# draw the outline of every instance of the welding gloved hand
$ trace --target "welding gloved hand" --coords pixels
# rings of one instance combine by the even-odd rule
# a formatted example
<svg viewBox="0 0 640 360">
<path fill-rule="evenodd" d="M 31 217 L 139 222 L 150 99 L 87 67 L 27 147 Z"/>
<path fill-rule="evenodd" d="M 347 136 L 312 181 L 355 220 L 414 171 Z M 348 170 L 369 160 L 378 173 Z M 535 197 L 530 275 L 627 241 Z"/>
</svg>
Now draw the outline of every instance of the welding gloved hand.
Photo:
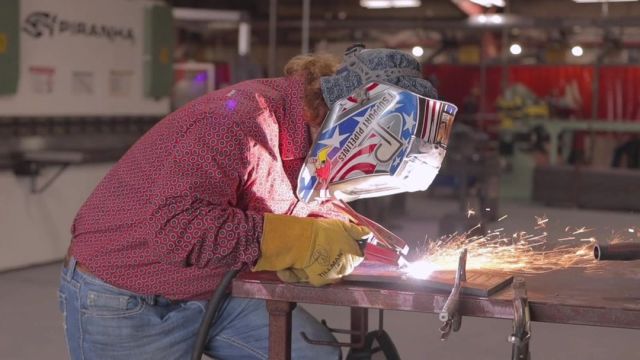
<svg viewBox="0 0 640 360">
<path fill-rule="evenodd" d="M 307 273 L 303 269 L 288 268 L 290 269 L 281 270 L 277 271 L 277 275 L 280 280 L 284 282 L 290 283 L 303 282 L 308 282 L 309 280 Z"/>
<path fill-rule="evenodd" d="M 364 259 L 362 251 L 357 241 L 365 238 L 371 233 L 367 228 L 339 220 L 320 218 L 306 218 L 266 213 L 264 217 L 264 223 L 261 247 L 261 256 L 252 271 L 260 271 L 264 270 L 277 271 L 280 278 L 284 281 L 307 281 L 315 286 L 319 286 L 334 282 L 341 277 L 350 273 Z"/>
</svg>

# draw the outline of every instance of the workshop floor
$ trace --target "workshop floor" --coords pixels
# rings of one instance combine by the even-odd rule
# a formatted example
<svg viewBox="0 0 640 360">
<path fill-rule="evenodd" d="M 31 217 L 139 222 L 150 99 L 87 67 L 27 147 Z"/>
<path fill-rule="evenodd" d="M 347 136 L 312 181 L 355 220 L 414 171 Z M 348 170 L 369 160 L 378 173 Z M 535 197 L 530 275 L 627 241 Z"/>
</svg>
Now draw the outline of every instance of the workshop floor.
<svg viewBox="0 0 640 360">
<path fill-rule="evenodd" d="M 61 318 L 57 309 L 56 291 L 60 264 L 56 263 L 0 274 L 0 360 L 67 359 L 61 324 Z M 464 318 L 461 332 L 453 334 L 447 342 L 440 342 L 438 328 L 440 324 L 436 315 L 401 312 L 385 312 L 385 326 L 399 350 L 403 360 L 428 359 L 510 359 L 510 345 L 506 339 L 511 330 L 511 321 L 473 318 Z M 640 331 L 580 326 L 533 323 L 531 350 L 534 358 L 549 360 L 579 359 L 583 360 L 610 359 L 640 359 Z M 524 230 L 532 232 L 535 222 L 534 216 L 546 215 L 549 219 L 549 234 L 567 226 L 586 226 L 596 228 L 595 235 L 605 239 L 614 231 L 620 232 L 632 227 L 640 226 L 638 215 L 596 211 L 551 208 L 513 203 L 504 205 L 500 212 L 509 216 L 499 224 L 508 231 Z M 405 219 L 389 217 L 384 222 L 404 239 L 435 237 L 438 231 L 438 219 L 444 214 L 458 210 L 454 202 L 430 199 L 423 196 L 409 196 L 406 208 L 409 214 Z M 325 318 L 331 327 L 348 327 L 348 308 L 308 305 L 307 308 L 319 318 Z M 377 312 L 371 311 L 370 326 L 377 324 Z"/>
</svg>

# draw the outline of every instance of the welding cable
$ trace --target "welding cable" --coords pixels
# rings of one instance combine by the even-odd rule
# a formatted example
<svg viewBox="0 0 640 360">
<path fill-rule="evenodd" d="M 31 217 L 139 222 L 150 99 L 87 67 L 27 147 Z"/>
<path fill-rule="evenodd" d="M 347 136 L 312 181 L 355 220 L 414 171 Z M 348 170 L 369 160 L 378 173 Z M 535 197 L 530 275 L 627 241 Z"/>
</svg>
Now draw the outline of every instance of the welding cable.
<svg viewBox="0 0 640 360">
<path fill-rule="evenodd" d="M 226 290 L 230 283 L 237 274 L 239 270 L 229 270 L 224 276 L 207 305 L 206 310 L 199 328 L 197 337 L 191 359 L 194 360 L 200 360 L 204 352 L 204 349 L 208 335 L 210 326 L 218 310 Z"/>
</svg>

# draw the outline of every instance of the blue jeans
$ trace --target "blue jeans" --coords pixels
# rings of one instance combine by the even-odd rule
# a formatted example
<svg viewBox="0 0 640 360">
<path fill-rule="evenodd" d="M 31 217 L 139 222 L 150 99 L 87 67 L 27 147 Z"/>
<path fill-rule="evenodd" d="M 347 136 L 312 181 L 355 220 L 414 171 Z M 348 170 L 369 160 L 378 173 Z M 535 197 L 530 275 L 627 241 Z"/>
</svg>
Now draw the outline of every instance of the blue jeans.
<svg viewBox="0 0 640 360">
<path fill-rule="evenodd" d="M 188 301 L 174 302 L 159 296 L 142 296 L 110 285 L 97 278 L 77 270 L 76 261 L 72 258 L 67 268 L 63 269 L 59 291 L 60 308 L 63 314 L 66 339 L 71 359 L 122 359 L 131 360 L 154 359 L 190 359 L 197 332 L 207 304 L 207 301 Z M 268 314 L 263 300 L 228 297 L 224 301 L 210 328 L 205 353 L 216 359 L 268 359 Z M 310 345 L 301 338 L 300 332 L 304 331 L 309 337 L 324 340 L 336 340 L 328 330 L 302 308 L 296 307 L 292 315 L 292 359 L 340 359 L 340 349 L 335 347 Z"/>
</svg>

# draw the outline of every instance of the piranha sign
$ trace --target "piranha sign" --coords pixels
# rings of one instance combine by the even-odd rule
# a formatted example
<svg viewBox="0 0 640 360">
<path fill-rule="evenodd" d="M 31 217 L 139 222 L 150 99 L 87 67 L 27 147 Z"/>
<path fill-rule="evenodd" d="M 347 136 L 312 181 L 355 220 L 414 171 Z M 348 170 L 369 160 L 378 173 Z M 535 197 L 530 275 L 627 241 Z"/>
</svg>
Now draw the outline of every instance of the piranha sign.
<svg viewBox="0 0 640 360">
<path fill-rule="evenodd" d="M 44 11 L 34 11 L 29 14 L 23 22 L 22 31 L 32 37 L 36 38 L 40 38 L 46 35 L 53 37 L 56 35 L 77 35 L 96 38 L 103 38 L 111 41 L 122 40 L 134 43 L 135 39 L 133 28 L 113 25 L 91 23 L 93 22 L 70 20 L 61 18 L 57 14 Z"/>
</svg>

